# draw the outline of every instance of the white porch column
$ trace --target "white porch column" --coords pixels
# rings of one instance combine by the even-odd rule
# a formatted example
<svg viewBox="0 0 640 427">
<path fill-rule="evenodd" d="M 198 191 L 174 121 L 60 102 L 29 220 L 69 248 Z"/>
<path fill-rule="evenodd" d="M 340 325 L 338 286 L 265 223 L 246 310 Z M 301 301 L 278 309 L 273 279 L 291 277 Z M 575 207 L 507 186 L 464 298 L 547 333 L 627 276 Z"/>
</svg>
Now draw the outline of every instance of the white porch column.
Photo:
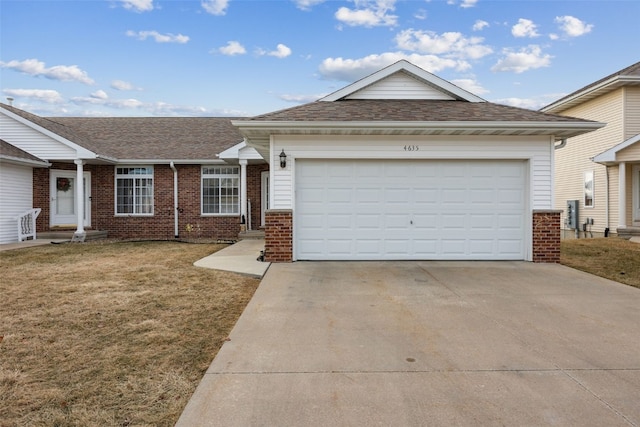
<svg viewBox="0 0 640 427">
<path fill-rule="evenodd" d="M 618 191 L 619 195 L 619 199 L 618 228 L 626 228 L 626 222 L 627 224 L 626 215 L 627 200 L 626 193 L 626 163 L 622 161 L 619 165 L 619 186 Z"/>
<path fill-rule="evenodd" d="M 83 160 L 78 159 L 73 161 L 75 162 L 77 168 L 76 175 L 75 197 L 76 201 L 77 223 L 77 228 L 74 234 L 72 241 L 84 241 L 86 234 L 84 228 L 84 204 L 85 200 L 84 189 Z"/>
<path fill-rule="evenodd" d="M 240 207 L 241 214 L 241 218 L 245 218 L 245 228 L 249 222 L 247 214 L 247 198 L 246 167 L 249 161 L 245 159 L 239 159 L 240 169 L 240 197 L 241 209 Z"/>
</svg>

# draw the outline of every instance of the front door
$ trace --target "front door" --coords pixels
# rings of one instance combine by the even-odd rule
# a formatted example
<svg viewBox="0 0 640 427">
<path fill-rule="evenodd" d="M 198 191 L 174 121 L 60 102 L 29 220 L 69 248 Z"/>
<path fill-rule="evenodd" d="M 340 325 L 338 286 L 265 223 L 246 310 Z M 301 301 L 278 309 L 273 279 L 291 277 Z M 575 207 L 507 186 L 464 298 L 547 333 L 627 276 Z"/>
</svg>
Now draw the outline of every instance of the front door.
<svg viewBox="0 0 640 427">
<path fill-rule="evenodd" d="M 52 170 L 50 177 L 50 192 L 51 196 L 50 211 L 50 225 L 53 227 L 77 227 L 76 188 L 76 175 L 75 171 Z M 91 180 L 90 172 L 84 172 L 84 177 L 83 181 L 84 189 L 84 227 L 90 226 L 91 210 L 90 198 Z"/>
<path fill-rule="evenodd" d="M 640 223 L 640 165 L 634 165 L 632 170 L 633 172 L 632 182 L 633 200 L 633 219 L 634 223 Z"/>
</svg>

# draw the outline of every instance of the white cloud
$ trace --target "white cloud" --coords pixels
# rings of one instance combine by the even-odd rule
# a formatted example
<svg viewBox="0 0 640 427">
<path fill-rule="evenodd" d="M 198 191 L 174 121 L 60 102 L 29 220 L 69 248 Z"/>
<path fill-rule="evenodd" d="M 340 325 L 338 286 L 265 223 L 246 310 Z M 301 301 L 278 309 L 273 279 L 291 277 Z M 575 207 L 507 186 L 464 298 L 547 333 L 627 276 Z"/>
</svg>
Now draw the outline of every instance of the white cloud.
<svg viewBox="0 0 640 427">
<path fill-rule="evenodd" d="M 439 35 L 431 31 L 426 31 L 409 29 L 401 32 L 396 36 L 395 40 L 399 48 L 405 50 L 428 54 L 445 55 L 452 57 L 462 58 L 479 59 L 493 52 L 490 47 L 482 44 L 484 39 L 480 37 L 473 37 L 467 38 L 463 34 L 456 32 L 446 32 Z"/>
<path fill-rule="evenodd" d="M 86 72 L 82 70 L 76 65 L 67 66 L 63 65 L 54 66 L 49 68 L 46 67 L 44 62 L 34 59 L 28 59 L 23 61 L 18 61 L 14 60 L 7 62 L 0 61 L 0 68 L 6 68 L 21 72 L 36 77 L 44 77 L 48 79 L 62 81 L 72 81 L 90 85 L 94 84 L 94 80 L 90 78 Z"/>
<path fill-rule="evenodd" d="M 522 48 L 516 52 L 510 49 L 504 49 L 503 51 L 504 57 L 497 62 L 491 69 L 493 71 L 522 73 L 529 70 L 544 67 L 548 67 L 550 64 L 552 56 L 548 54 L 543 54 L 541 48 L 537 45 L 532 45 Z"/>
<path fill-rule="evenodd" d="M 455 69 L 459 71 L 467 71 L 471 66 L 465 61 L 439 57 L 434 55 L 407 54 L 400 52 L 388 52 L 381 54 L 374 54 L 358 59 L 328 58 L 323 61 L 319 67 L 319 71 L 322 77 L 331 80 L 338 80 L 352 82 L 370 74 L 398 61 L 404 59 L 432 73 L 436 73 L 442 70 L 449 68 Z"/>
<path fill-rule="evenodd" d="M 565 96 L 567 94 L 557 93 L 552 94 L 546 94 L 531 98 L 520 98 L 514 97 L 504 98 L 492 100 L 492 102 L 510 106 L 529 109 L 534 110 L 538 110 L 552 102 Z"/>
<path fill-rule="evenodd" d="M 283 44 L 278 44 L 276 50 L 270 51 L 266 51 L 262 49 L 256 50 L 256 54 L 260 56 L 265 56 L 263 55 L 272 56 L 278 58 L 285 58 L 291 55 L 292 51 L 290 48 Z"/>
<path fill-rule="evenodd" d="M 552 34 L 549 34 L 549 38 L 552 40 L 557 40 L 561 37 L 560 36 L 554 33 L 550 33 Z"/>
<path fill-rule="evenodd" d="M 102 90 L 100 90 L 93 92 L 90 96 L 93 98 L 103 100 L 105 100 L 109 98 L 107 93 L 106 92 Z"/>
<path fill-rule="evenodd" d="M 568 37 L 577 37 L 590 33 L 594 26 L 591 24 L 587 24 L 579 19 L 572 16 L 560 16 L 555 18 L 555 22 L 559 25 L 560 30 Z"/>
<path fill-rule="evenodd" d="M 124 8 L 129 10 L 133 10 L 137 12 L 145 12 L 150 11 L 154 9 L 153 0 L 121 0 Z"/>
<path fill-rule="evenodd" d="M 60 93 L 54 90 L 28 89 L 6 89 L 2 92 L 9 96 L 16 98 L 26 98 L 35 99 L 39 101 L 51 104 L 61 103 L 65 101 L 60 94 Z"/>
<path fill-rule="evenodd" d="M 311 10 L 312 7 L 316 5 L 320 4 L 326 1 L 327 0 L 293 0 L 293 1 L 296 5 L 296 7 L 302 10 L 307 11 Z"/>
<path fill-rule="evenodd" d="M 486 21 L 482 20 L 476 20 L 472 28 L 474 32 L 475 31 L 480 31 L 484 29 L 485 28 L 489 27 L 490 24 Z"/>
<path fill-rule="evenodd" d="M 417 19 L 419 20 L 423 20 L 427 19 L 428 14 L 426 10 L 423 9 L 419 9 L 413 16 Z"/>
<path fill-rule="evenodd" d="M 279 95 L 279 98 L 285 101 L 294 103 L 303 104 L 313 102 L 327 95 L 324 94 L 320 95 L 301 95 L 287 94 Z"/>
<path fill-rule="evenodd" d="M 162 34 L 156 31 L 141 31 L 135 32 L 130 30 L 126 32 L 127 36 L 136 38 L 140 40 L 145 40 L 148 38 L 152 38 L 158 43 L 175 43 L 184 44 L 188 42 L 190 38 L 181 34 L 175 35 L 170 33 Z"/>
<path fill-rule="evenodd" d="M 397 25 L 398 16 L 390 14 L 389 13 L 394 11 L 396 0 L 355 0 L 356 9 L 351 9 L 341 6 L 335 14 L 337 20 L 349 26 L 362 26 L 366 27 L 387 26 L 393 26 Z"/>
<path fill-rule="evenodd" d="M 117 90 L 124 91 L 137 90 L 141 90 L 140 88 L 136 88 L 133 84 L 120 80 L 115 80 L 111 83 L 110 87 Z"/>
<path fill-rule="evenodd" d="M 474 79 L 454 79 L 450 81 L 457 86 L 473 94 L 478 95 L 482 95 L 490 92 L 486 89 L 481 85 L 481 84 Z"/>
<path fill-rule="evenodd" d="M 513 26 L 511 31 L 513 36 L 518 37 L 526 37 L 533 38 L 541 35 L 537 32 L 537 25 L 532 22 L 534 21 L 527 19 L 519 18 L 518 23 Z"/>
<path fill-rule="evenodd" d="M 460 3 L 460 7 L 463 8 L 470 8 L 475 6 L 478 0 L 462 0 Z M 447 4 L 452 5 L 453 5 L 457 4 L 457 0 L 447 0 Z"/>
<path fill-rule="evenodd" d="M 219 16 L 226 14 L 226 9 L 228 8 L 229 0 L 202 0 L 201 5 L 206 12 L 210 14 Z"/>
<path fill-rule="evenodd" d="M 245 54 L 246 50 L 242 44 L 237 41 L 229 41 L 226 46 L 221 47 L 217 50 L 221 53 L 228 56 L 233 56 Z"/>
</svg>

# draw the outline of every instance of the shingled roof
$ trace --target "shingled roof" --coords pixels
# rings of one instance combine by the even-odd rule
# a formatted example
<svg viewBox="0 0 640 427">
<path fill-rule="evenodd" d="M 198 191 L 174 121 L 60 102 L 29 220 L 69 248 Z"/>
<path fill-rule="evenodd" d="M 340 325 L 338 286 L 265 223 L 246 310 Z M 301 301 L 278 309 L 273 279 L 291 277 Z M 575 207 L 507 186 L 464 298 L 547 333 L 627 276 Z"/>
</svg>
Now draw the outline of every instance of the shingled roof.
<svg viewBox="0 0 640 427">
<path fill-rule="evenodd" d="M 121 160 L 127 159 L 138 160 L 196 160 L 215 159 L 217 154 L 243 141 L 243 137 L 231 123 L 231 118 L 209 117 L 176 117 L 170 118 L 142 117 L 79 118 L 75 117 L 58 117 L 49 119 L 87 135 L 90 141 L 88 148 Z"/>
<path fill-rule="evenodd" d="M 170 161 L 209 160 L 216 159 L 217 154 L 243 141 L 243 137 L 231 123 L 232 118 L 224 117 L 173 117 L 169 118 L 155 117 L 110 117 L 106 118 L 96 117 L 41 117 L 5 104 L 0 104 L 5 109 L 30 122 L 67 140 L 95 153 L 101 157 L 117 160 L 149 160 Z"/>
<path fill-rule="evenodd" d="M 2 139 L 0 139 L 0 159 L 7 160 L 12 160 L 23 161 L 26 163 L 37 163 L 46 164 L 47 162 L 17 147 L 16 147 Z"/>
<path fill-rule="evenodd" d="M 584 122 L 585 120 L 524 109 L 486 102 L 473 102 L 446 100 L 415 100 L 411 99 L 397 100 L 384 99 L 378 100 L 342 100 L 331 102 L 318 101 L 307 104 L 249 118 L 245 121 L 300 121 L 311 122 L 326 121 L 349 122 L 354 121 L 381 122 L 460 122 L 464 121 L 481 122 Z"/>
</svg>

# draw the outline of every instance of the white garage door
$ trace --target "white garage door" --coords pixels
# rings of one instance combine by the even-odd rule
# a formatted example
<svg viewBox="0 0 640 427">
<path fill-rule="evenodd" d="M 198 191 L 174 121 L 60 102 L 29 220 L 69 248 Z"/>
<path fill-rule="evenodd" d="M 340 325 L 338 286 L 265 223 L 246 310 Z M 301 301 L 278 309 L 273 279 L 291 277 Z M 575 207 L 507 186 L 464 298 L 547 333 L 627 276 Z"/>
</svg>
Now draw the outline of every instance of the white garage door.
<svg viewBox="0 0 640 427">
<path fill-rule="evenodd" d="M 301 260 L 406 260 L 412 259 L 437 260 L 524 260 L 526 190 L 524 161 L 463 161 L 387 160 L 383 161 L 351 160 L 297 160 L 296 165 L 296 204 L 294 212 L 294 234 L 296 259 Z"/>
</svg>

